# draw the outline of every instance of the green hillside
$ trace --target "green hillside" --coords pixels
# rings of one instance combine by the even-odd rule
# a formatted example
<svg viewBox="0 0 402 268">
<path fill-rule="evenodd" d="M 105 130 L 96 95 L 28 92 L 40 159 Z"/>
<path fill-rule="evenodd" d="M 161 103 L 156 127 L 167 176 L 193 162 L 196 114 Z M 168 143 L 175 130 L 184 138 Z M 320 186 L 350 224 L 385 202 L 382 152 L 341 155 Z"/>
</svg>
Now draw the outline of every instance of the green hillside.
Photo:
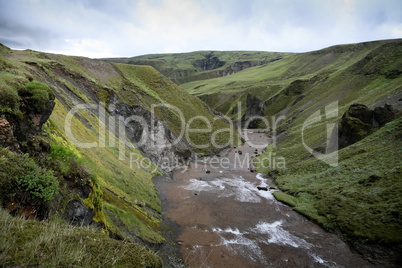
<svg viewBox="0 0 402 268">
<path fill-rule="evenodd" d="M 399 83 L 400 57 L 400 40 L 392 40 L 336 46 L 313 52 L 294 54 L 283 59 L 266 65 L 245 70 L 230 76 L 225 77 L 182 84 L 181 87 L 185 89 L 192 94 L 200 97 L 211 107 L 225 114 L 231 114 L 233 107 L 229 104 L 238 99 L 244 101 L 248 93 L 263 101 L 272 100 L 265 110 L 265 115 L 274 115 L 290 105 L 302 94 L 303 98 L 298 105 L 301 106 L 314 98 L 316 103 L 329 97 L 342 94 L 339 98 L 342 106 L 358 101 L 367 104 L 377 100 L 398 88 Z M 301 88 L 291 88 L 291 83 L 298 80 L 304 81 L 305 85 L 297 85 Z M 370 91 L 370 87 L 378 88 L 379 84 L 382 88 L 376 92 Z M 296 110 L 291 106 L 291 111 Z"/>
<path fill-rule="evenodd" d="M 338 121 L 353 103 L 363 104 L 372 109 L 389 104 L 395 109 L 402 110 L 402 40 L 398 39 L 330 47 L 322 50 L 305 53 L 294 54 L 266 65 L 247 69 L 229 76 L 181 84 L 182 88 L 205 101 L 212 108 L 236 120 L 240 118 L 243 123 L 252 116 L 263 116 L 269 121 L 269 130 L 274 142 L 256 162 L 259 172 L 272 176 L 282 191 L 290 195 L 279 193 L 275 196 L 280 200 L 292 205 L 296 211 L 319 223 L 328 230 L 338 233 L 363 253 L 367 253 L 365 245 L 386 245 L 385 252 L 401 252 L 402 237 L 400 232 L 402 219 L 399 212 L 402 205 L 401 138 L 401 119 L 394 120 L 359 142 L 337 151 L 339 164 L 332 167 L 316 158 L 305 148 L 306 146 L 319 153 L 325 153 L 328 138 L 327 133 L 327 124 Z M 322 118 L 302 130 L 309 116 L 318 111 Z M 283 158 L 286 162 L 286 168 L 274 164 L 274 160 Z M 267 128 L 260 119 L 253 127 Z M 335 117 L 325 118 L 325 112 L 332 112 Z M 240 102 L 242 110 L 238 111 Z M 329 111 L 324 107 L 331 107 Z"/>
<path fill-rule="evenodd" d="M 131 64 L 138 65 L 148 65 L 153 67 L 176 83 L 180 84 L 198 80 L 203 80 L 230 75 L 237 72 L 254 66 L 258 66 L 279 60 L 292 54 L 290 53 L 247 51 L 233 51 L 229 52 L 223 51 L 197 51 L 197 52 L 170 54 L 157 54 L 140 56 L 128 58 L 117 58 L 105 59 L 108 61 Z"/>
<path fill-rule="evenodd" d="M 161 233 L 161 207 L 157 192 L 151 179 L 167 167 L 157 161 L 164 156 L 184 161 L 198 155 L 212 154 L 222 149 L 212 146 L 210 137 L 212 132 L 229 126 L 228 121 L 212 113 L 202 101 L 184 91 L 150 66 L 137 66 L 106 62 L 84 58 L 43 53 L 29 50 L 15 51 L 0 45 L 0 203 L 12 214 L 76 225 L 91 225 L 114 238 L 156 246 L 166 241 Z M 202 127 L 204 120 L 188 120 L 196 116 L 201 116 L 211 122 L 211 132 L 181 134 L 184 129 Z M 220 132 L 214 140 L 225 148 L 238 143 L 237 134 L 231 138 L 228 133 Z M 12 258 L 21 245 L 17 243 L 6 253 L 7 265 L 17 265 Z M 165 148 L 152 144 L 151 137 L 156 137 L 157 141 L 165 141 L 173 146 Z M 145 120 L 136 122 L 128 121 L 133 114 Z M 108 243 L 104 250 L 113 250 L 113 244 Z M 145 136 L 144 144 L 137 140 Z M 72 228 L 71 233 L 81 235 Z M 171 142 L 179 138 L 177 145 Z M 175 163 L 166 163 L 173 167 Z M 155 258 L 146 252 L 150 258 Z"/>
</svg>

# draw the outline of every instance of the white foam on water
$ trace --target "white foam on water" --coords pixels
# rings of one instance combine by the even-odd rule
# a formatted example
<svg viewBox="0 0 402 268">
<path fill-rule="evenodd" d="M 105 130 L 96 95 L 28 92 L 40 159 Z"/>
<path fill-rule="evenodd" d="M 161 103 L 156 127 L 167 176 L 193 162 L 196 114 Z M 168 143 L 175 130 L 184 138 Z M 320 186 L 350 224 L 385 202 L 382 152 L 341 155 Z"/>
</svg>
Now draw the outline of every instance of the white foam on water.
<svg viewBox="0 0 402 268">
<path fill-rule="evenodd" d="M 263 177 L 263 175 L 259 173 L 257 173 L 256 177 L 259 181 L 260 179 L 261 184 L 259 186 L 265 187 L 269 185 L 266 184 L 266 181 L 267 179 Z"/>
<path fill-rule="evenodd" d="M 206 181 L 195 179 L 190 179 L 189 184 L 183 187 L 188 190 L 193 191 L 201 192 L 202 191 L 218 191 L 218 197 L 234 197 L 238 201 L 242 202 L 259 203 L 264 199 L 271 200 L 275 200 L 272 194 L 273 191 L 259 191 L 256 186 L 267 187 L 266 180 L 261 174 L 257 174 L 256 177 L 261 183 L 251 182 L 246 180 L 241 176 L 232 175 L 232 178 L 221 177 L 211 181 Z"/>
<path fill-rule="evenodd" d="M 258 192 L 258 190 L 254 184 L 234 175 L 231 179 L 227 178 L 223 179 L 218 182 L 226 186 L 226 191 L 220 193 L 220 197 L 229 197 L 233 196 L 236 200 L 242 202 L 259 203 L 262 201 L 261 197 Z"/>
<path fill-rule="evenodd" d="M 321 264 L 326 267 L 335 268 L 343 268 L 344 266 L 338 264 L 332 261 L 327 261 L 318 256 L 314 254 L 311 254 L 312 258 L 313 256 L 314 261 Z"/>
<path fill-rule="evenodd" d="M 259 234 L 268 234 L 268 240 L 262 240 L 260 241 L 267 244 L 271 243 L 289 245 L 296 248 L 301 247 L 305 248 L 309 248 L 313 245 L 298 237 L 293 235 L 289 232 L 285 230 L 281 227 L 282 225 L 282 221 L 276 221 L 272 223 L 262 222 L 258 224 L 253 231 Z"/>
<path fill-rule="evenodd" d="M 260 260 L 266 263 L 267 261 L 263 252 L 258 243 L 288 245 L 297 248 L 303 248 L 308 249 L 313 246 L 313 245 L 283 229 L 281 221 L 276 221 L 272 223 L 261 222 L 253 228 L 250 228 L 245 231 L 241 231 L 237 228 L 230 227 L 223 229 L 216 227 L 211 229 L 214 233 L 218 234 L 221 240 L 220 244 L 216 246 L 225 246 L 237 254 L 241 254 L 253 260 Z M 328 263 L 317 256 L 311 255 L 317 263 Z M 253 238 L 253 240 L 246 236 L 257 237 L 257 239 Z"/>
<path fill-rule="evenodd" d="M 241 235 L 242 233 L 240 232 L 238 228 L 233 229 L 230 227 L 229 227 L 225 229 L 224 230 L 220 228 L 215 227 L 213 228 L 212 229 L 213 232 L 222 233 L 231 233 L 237 235 Z"/>
<path fill-rule="evenodd" d="M 325 261 L 318 256 L 314 255 L 310 255 L 314 258 L 315 262 L 317 262 L 321 264 L 325 263 Z"/>
<path fill-rule="evenodd" d="M 250 239 L 245 236 L 247 232 L 241 233 L 238 228 L 233 229 L 230 227 L 225 229 L 217 228 L 212 228 L 212 231 L 218 234 L 221 239 L 219 246 L 225 246 L 236 254 L 240 254 L 249 258 L 253 261 L 260 261 L 266 264 L 266 259 L 262 251 L 257 242 Z"/>
<path fill-rule="evenodd" d="M 196 179 L 190 179 L 189 182 L 189 184 L 185 186 L 183 186 L 185 189 L 193 191 L 209 191 L 214 189 L 215 188 L 208 183 L 208 182 Z"/>
</svg>

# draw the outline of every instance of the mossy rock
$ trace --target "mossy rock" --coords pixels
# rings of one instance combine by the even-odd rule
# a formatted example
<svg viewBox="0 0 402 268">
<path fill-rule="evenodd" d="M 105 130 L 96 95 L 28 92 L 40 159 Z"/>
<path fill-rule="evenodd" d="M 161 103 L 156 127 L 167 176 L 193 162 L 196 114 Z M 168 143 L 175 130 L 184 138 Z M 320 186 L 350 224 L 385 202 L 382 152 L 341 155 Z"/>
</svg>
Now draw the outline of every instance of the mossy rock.
<svg viewBox="0 0 402 268">
<path fill-rule="evenodd" d="M 339 130 L 339 147 L 342 148 L 357 142 L 361 140 L 365 137 L 369 135 L 373 130 L 372 125 L 364 122 L 361 119 L 351 116 L 348 112 L 344 114 L 341 120 Z"/>
<path fill-rule="evenodd" d="M 37 112 L 41 112 L 44 111 L 47 103 L 55 99 L 55 96 L 53 92 L 47 85 L 37 81 L 33 81 L 25 84 L 25 87 L 20 89 L 18 93 L 19 93 L 20 96 L 25 96 L 29 97 L 33 100 L 34 104 L 35 109 L 36 107 Z"/>
</svg>

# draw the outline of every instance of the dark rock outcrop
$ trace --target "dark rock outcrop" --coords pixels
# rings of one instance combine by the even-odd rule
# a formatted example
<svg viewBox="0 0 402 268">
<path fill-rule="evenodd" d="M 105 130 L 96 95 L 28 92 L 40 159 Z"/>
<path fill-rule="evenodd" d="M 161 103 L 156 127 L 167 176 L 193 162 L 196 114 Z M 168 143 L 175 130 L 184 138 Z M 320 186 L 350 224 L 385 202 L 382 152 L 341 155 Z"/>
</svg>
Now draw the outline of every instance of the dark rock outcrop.
<svg viewBox="0 0 402 268">
<path fill-rule="evenodd" d="M 42 126 L 49 118 L 55 106 L 55 102 L 53 100 L 46 103 L 44 109 L 40 111 L 36 109 L 31 98 L 24 96 L 20 98 L 20 109 L 23 115 L 19 116 L 14 114 L 5 114 L 6 119 L 0 127 L 0 131 L 4 134 L 7 132 L 5 141 L 0 136 L 0 143 L 13 150 L 18 151 L 23 143 L 37 147 L 39 146 L 37 136 L 42 133 Z M 20 150 L 25 151 L 30 149 L 23 146 Z M 14 145 L 10 144 L 11 141 Z"/>
<path fill-rule="evenodd" d="M 248 125 L 244 127 L 251 128 L 258 128 L 261 122 L 260 123 L 261 120 L 256 119 L 252 120 L 253 117 L 258 116 L 263 116 L 263 110 L 265 106 L 264 102 L 262 101 L 257 97 L 253 95 L 249 94 L 247 94 L 246 103 L 246 111 L 242 119 L 243 126 L 245 124 L 247 124 Z"/>
<path fill-rule="evenodd" d="M 395 119 L 400 115 L 399 111 L 393 109 L 391 105 L 385 104 L 384 107 L 377 107 L 373 110 L 371 110 L 366 106 L 362 104 L 355 103 L 350 106 L 348 110 L 342 117 L 340 121 L 339 132 L 339 149 L 340 149 L 357 142 L 369 135 L 387 123 Z"/>
<path fill-rule="evenodd" d="M 379 127 L 381 127 L 387 123 L 397 118 L 397 111 L 394 109 L 393 109 L 391 105 L 385 104 L 384 107 L 376 107 L 373 112 L 373 119 L 378 123 Z"/>
<path fill-rule="evenodd" d="M 223 70 L 217 70 L 217 73 L 216 73 L 218 77 L 221 77 L 233 74 L 248 68 L 264 65 L 270 62 L 271 61 L 238 61 L 240 62 L 235 62 L 231 64 L 226 68 Z M 281 59 L 282 58 L 278 58 L 277 60 Z M 273 59 L 271 62 L 274 61 Z"/>
<path fill-rule="evenodd" d="M 11 126 L 7 119 L 0 118 L 0 145 L 1 145 L 13 151 L 15 151 L 19 150 L 19 145 L 17 140 L 15 137 Z"/>
<path fill-rule="evenodd" d="M 226 62 L 220 60 L 218 57 L 212 55 L 214 54 L 212 53 L 209 54 L 204 57 L 206 58 L 201 60 L 197 60 L 192 64 L 196 67 L 201 67 L 203 71 L 209 70 L 213 70 L 222 67 Z"/>
<path fill-rule="evenodd" d="M 286 96 L 300 95 L 301 94 L 308 88 L 310 81 L 308 80 L 295 80 L 286 88 L 284 92 Z"/>
<path fill-rule="evenodd" d="M 94 214 L 91 210 L 86 208 L 80 201 L 76 200 L 72 200 L 67 203 L 67 204 L 64 215 L 65 220 L 71 224 L 77 226 L 85 226 L 89 225 L 93 223 L 93 218 Z"/>
</svg>

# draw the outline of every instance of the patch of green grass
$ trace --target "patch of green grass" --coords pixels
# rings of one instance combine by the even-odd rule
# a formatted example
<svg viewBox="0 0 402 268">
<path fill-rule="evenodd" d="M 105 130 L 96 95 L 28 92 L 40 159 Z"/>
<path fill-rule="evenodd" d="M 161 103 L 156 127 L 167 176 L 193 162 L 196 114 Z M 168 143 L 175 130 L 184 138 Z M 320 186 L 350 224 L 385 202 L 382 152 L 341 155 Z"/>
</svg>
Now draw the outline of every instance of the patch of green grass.
<svg viewBox="0 0 402 268">
<path fill-rule="evenodd" d="M 297 199 L 294 197 L 290 195 L 286 194 L 282 192 L 274 192 L 273 195 L 277 200 L 282 202 L 292 207 L 296 207 L 298 203 Z"/>
<path fill-rule="evenodd" d="M 12 89 L 9 85 L 5 84 L 0 84 L 0 101 L 1 109 L 4 110 L 8 108 L 9 109 L 18 109 L 19 105 L 19 97 L 17 91 Z"/>
<path fill-rule="evenodd" d="M 32 200 L 39 199 L 45 202 L 53 199 L 58 190 L 58 181 L 51 170 L 49 170 L 39 167 L 32 158 L 27 155 L 21 155 L 12 152 L 7 149 L 0 147 L 0 201 L 5 202 L 12 201 L 16 203 L 29 204 Z"/>
<path fill-rule="evenodd" d="M 143 246 L 125 241 L 118 241 L 110 238 L 105 234 L 94 229 L 74 227 L 65 224 L 54 222 L 47 223 L 11 217 L 6 211 L 0 208 L 0 265 L 5 267 L 28 266 L 63 267 L 162 267 L 161 259 L 154 253 Z"/>
<path fill-rule="evenodd" d="M 19 96 L 18 92 L 24 88 L 24 83 L 28 82 L 24 77 L 7 72 L 0 72 L 0 104 L 2 109 L 11 109 L 14 111 L 19 110 Z"/>
</svg>

